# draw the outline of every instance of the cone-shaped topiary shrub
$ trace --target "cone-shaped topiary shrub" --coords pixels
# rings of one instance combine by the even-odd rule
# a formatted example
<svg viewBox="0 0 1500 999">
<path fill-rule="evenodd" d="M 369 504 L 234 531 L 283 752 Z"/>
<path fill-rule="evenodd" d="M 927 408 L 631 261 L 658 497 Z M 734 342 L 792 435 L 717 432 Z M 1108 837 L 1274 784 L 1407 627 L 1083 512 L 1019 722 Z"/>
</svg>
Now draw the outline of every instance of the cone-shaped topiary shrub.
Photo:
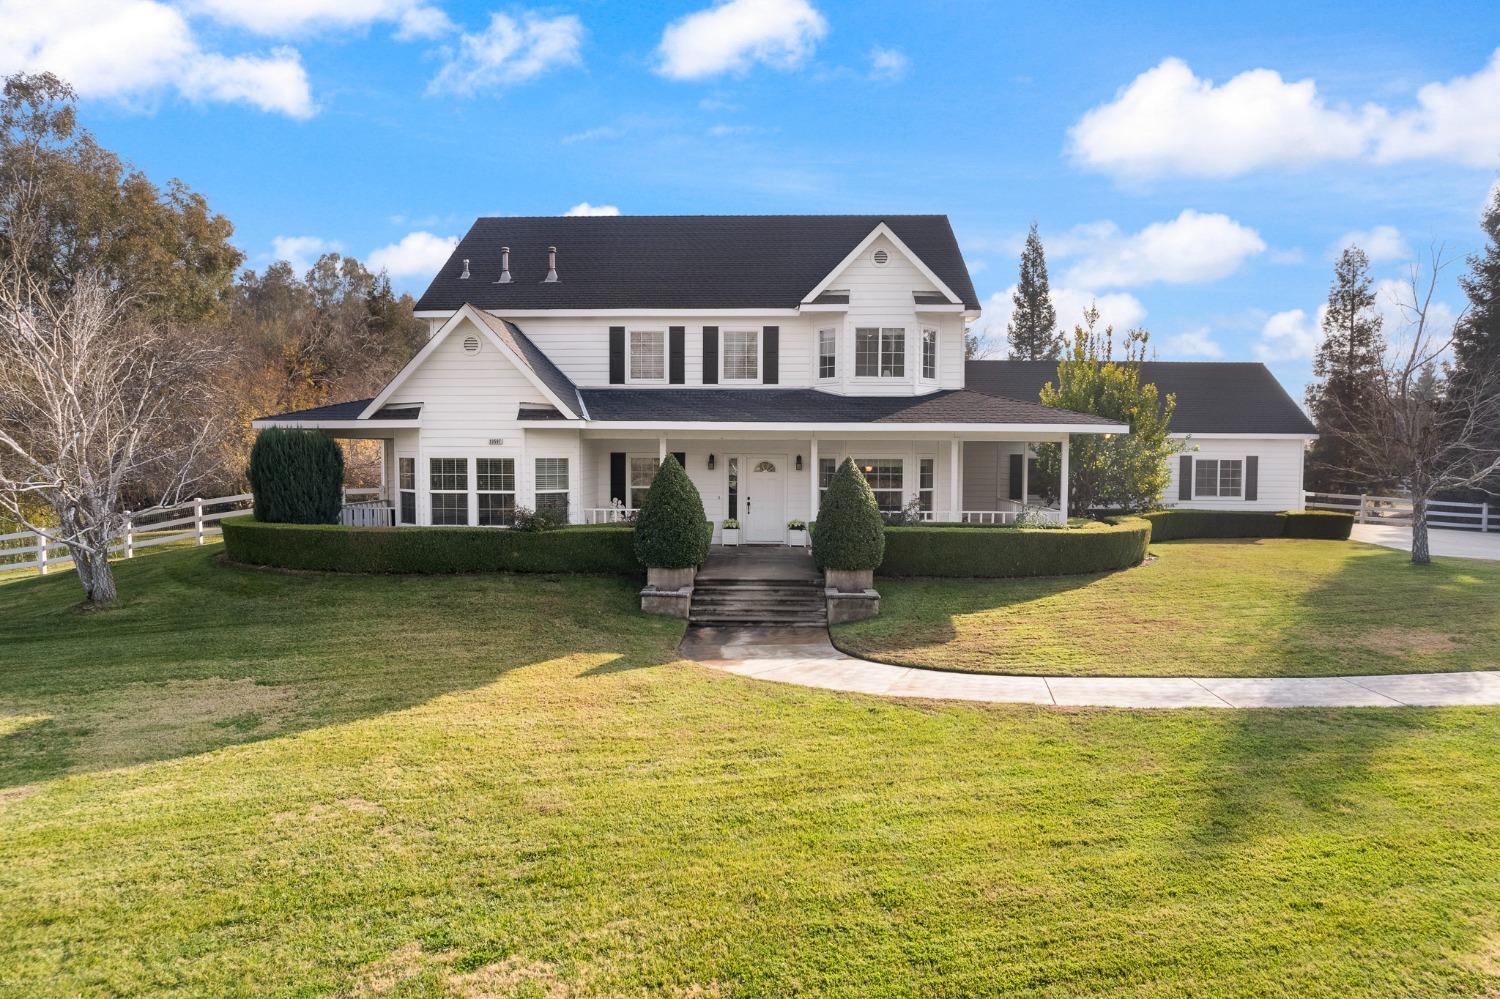
<svg viewBox="0 0 1500 999">
<path fill-rule="evenodd" d="M 885 543 L 884 525 L 874 494 L 864 476 L 851 459 L 846 458 L 834 475 L 820 505 L 813 537 L 813 556 L 819 568 L 841 570 L 873 570 L 882 563 Z"/>
<path fill-rule="evenodd" d="M 668 455 L 660 467 L 642 504 L 636 521 L 635 550 L 639 561 L 648 568 L 690 568 L 702 564 L 708 556 L 709 540 L 705 514 L 700 495 L 674 456 Z"/>
<path fill-rule="evenodd" d="M 251 450 L 248 477 L 254 497 L 255 520 L 268 523 L 333 524 L 338 522 L 341 507 L 344 464 L 342 451 L 333 440 L 317 432 L 272 427 L 260 431 Z"/>
</svg>

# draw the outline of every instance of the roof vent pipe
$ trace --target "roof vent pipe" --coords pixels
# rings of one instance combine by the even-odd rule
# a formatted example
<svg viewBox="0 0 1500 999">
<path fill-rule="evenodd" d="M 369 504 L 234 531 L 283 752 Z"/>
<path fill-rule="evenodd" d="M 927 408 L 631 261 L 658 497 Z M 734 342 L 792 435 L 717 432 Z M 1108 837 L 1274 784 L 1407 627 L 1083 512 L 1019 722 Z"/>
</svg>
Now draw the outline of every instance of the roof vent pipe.
<svg viewBox="0 0 1500 999">
<path fill-rule="evenodd" d="M 463 269 L 459 279 L 470 279 L 470 262 L 468 258 L 464 258 L 463 261 Z"/>
<path fill-rule="evenodd" d="M 548 271 L 543 283 L 558 283 L 559 279 L 556 267 L 556 262 L 557 248 L 554 246 L 549 246 L 548 251 Z"/>
<path fill-rule="evenodd" d="M 507 245 L 501 248 L 501 256 L 502 270 L 500 275 L 495 283 L 512 283 L 512 277 L 510 273 L 509 266 L 510 249 Z"/>
</svg>

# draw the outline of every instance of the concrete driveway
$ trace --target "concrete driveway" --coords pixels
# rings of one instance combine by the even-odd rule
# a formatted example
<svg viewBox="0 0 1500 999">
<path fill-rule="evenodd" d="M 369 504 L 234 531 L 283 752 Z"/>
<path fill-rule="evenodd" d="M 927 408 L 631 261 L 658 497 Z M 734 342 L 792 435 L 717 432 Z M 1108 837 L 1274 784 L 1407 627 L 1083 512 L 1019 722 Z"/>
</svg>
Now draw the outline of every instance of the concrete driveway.
<svg viewBox="0 0 1500 999">
<path fill-rule="evenodd" d="M 1435 556 L 1458 557 L 1500 561 L 1500 533 L 1483 533 L 1450 529 L 1430 529 L 1429 534 L 1430 551 Z M 1353 540 L 1374 544 L 1402 551 L 1411 551 L 1410 527 L 1367 524 L 1355 524 L 1351 536 Z"/>
</svg>

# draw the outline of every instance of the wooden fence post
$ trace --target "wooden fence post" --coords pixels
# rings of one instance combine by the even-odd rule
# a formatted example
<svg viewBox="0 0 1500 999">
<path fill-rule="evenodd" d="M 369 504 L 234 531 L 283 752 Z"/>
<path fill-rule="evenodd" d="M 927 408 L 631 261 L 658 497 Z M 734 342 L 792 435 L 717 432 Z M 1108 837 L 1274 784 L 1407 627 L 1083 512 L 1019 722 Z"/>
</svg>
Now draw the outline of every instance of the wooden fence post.
<svg viewBox="0 0 1500 999">
<path fill-rule="evenodd" d="M 48 571 L 47 563 L 48 561 L 47 540 L 41 532 L 33 532 L 34 534 L 37 547 L 37 566 L 39 575 L 46 575 Z"/>
<path fill-rule="evenodd" d="M 124 550 L 124 557 L 128 559 L 133 557 L 134 540 L 133 519 L 132 515 L 127 511 L 125 517 Z"/>
<path fill-rule="evenodd" d="M 195 535 L 195 544 L 198 546 L 203 546 L 205 542 L 205 538 L 203 512 L 203 501 L 200 497 L 193 500 L 193 508 Z"/>
</svg>

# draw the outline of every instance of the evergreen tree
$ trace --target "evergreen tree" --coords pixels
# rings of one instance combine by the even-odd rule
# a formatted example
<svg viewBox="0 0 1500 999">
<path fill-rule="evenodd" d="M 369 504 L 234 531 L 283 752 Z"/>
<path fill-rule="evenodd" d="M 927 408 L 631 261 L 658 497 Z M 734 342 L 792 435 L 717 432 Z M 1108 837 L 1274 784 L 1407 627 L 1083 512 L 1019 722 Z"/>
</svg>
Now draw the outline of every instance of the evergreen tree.
<svg viewBox="0 0 1500 999">
<path fill-rule="evenodd" d="M 1454 363 L 1450 380 L 1457 395 L 1469 388 L 1492 383 L 1500 369 L 1500 184 L 1497 184 L 1480 223 L 1488 239 L 1483 252 L 1468 257 L 1469 273 L 1459 280 L 1470 302 L 1470 306 L 1453 330 Z M 1486 492 L 1500 492 L 1500 478 L 1483 484 Z M 1500 440 L 1495 440 L 1492 447 L 1500 451 Z"/>
<path fill-rule="evenodd" d="M 1055 309 L 1050 299 L 1045 257 L 1037 226 L 1032 223 L 1021 255 L 1019 279 L 1013 298 L 1014 309 L 1007 327 L 1010 360 L 1054 360 L 1060 358 L 1062 342 L 1057 330 Z"/>
<path fill-rule="evenodd" d="M 1375 301 L 1366 253 L 1352 245 L 1344 250 L 1337 263 L 1322 324 L 1323 340 L 1314 361 L 1315 382 L 1307 391 L 1307 403 L 1320 435 L 1309 453 L 1307 483 L 1313 491 L 1343 493 L 1366 491 L 1372 486 L 1372 470 L 1363 467 L 1362 459 L 1346 442 L 1365 410 L 1381 373 L 1384 345 L 1381 316 L 1374 311 Z"/>
</svg>

